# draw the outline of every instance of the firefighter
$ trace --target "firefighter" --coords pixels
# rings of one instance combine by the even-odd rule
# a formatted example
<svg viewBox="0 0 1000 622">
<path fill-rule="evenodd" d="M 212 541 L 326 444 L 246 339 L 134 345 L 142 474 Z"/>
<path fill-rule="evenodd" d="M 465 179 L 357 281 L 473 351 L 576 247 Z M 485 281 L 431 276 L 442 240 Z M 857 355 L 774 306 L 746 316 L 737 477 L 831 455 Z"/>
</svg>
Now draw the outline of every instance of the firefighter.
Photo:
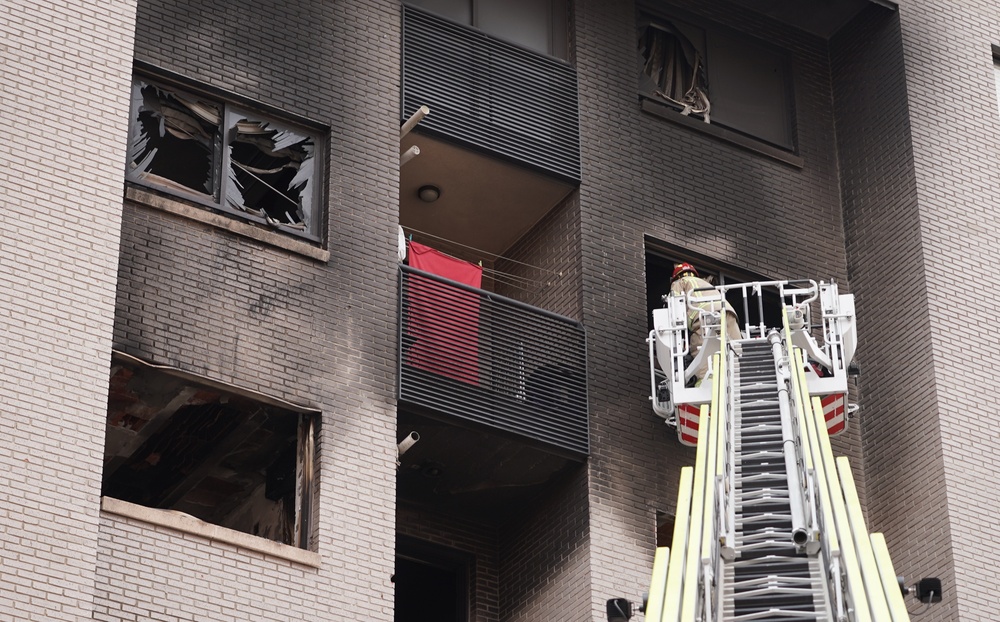
<svg viewBox="0 0 1000 622">
<path fill-rule="evenodd" d="M 707 311 L 718 311 L 720 306 L 719 294 L 710 283 L 700 277 L 696 269 L 690 263 L 677 263 L 672 274 L 671 295 L 687 294 L 690 299 L 709 297 L 716 299 L 694 304 L 694 306 Z M 688 324 L 690 351 L 691 357 L 697 357 L 704 340 L 701 329 L 700 311 L 688 309 Z M 728 341 L 742 340 L 737 314 L 729 303 L 722 300 L 725 310 L 725 322 Z M 707 372 L 708 366 L 707 357 L 695 372 L 699 384 Z M 738 356 L 741 352 L 741 345 L 735 343 L 731 345 Z"/>
</svg>

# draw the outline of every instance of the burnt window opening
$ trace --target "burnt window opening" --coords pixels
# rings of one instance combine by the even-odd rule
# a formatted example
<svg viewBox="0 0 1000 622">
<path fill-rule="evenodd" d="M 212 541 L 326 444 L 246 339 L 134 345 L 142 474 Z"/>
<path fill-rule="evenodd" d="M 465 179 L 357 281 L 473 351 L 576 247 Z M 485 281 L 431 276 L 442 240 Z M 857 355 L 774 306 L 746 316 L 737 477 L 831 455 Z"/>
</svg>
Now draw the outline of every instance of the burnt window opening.
<svg viewBox="0 0 1000 622">
<path fill-rule="evenodd" d="M 665 110 L 700 118 L 704 121 L 789 151 L 795 150 L 794 114 L 791 61 L 788 53 L 766 42 L 693 16 L 686 18 L 640 15 L 637 27 L 637 53 L 640 98 L 662 105 Z"/>
<path fill-rule="evenodd" d="M 133 110 L 128 170 L 129 178 L 183 192 L 193 192 L 211 197 L 215 196 L 218 148 L 221 138 L 221 108 L 180 91 L 170 91 L 142 80 L 135 80 L 132 88 Z"/>
<path fill-rule="evenodd" d="M 656 22 L 644 20 L 639 29 L 638 51 L 641 61 L 641 72 L 642 90 L 653 95 L 675 107 L 684 115 L 696 114 L 709 123 L 711 107 L 703 54 L 704 44 L 704 32 L 686 25 L 679 25 L 666 20 Z"/>
<path fill-rule="evenodd" d="M 278 223 L 299 229 L 305 229 L 312 210 L 312 190 L 315 142 L 311 137 L 267 121 L 241 117 L 233 125 L 229 145 L 229 173 L 232 183 L 226 197 L 232 207 L 252 213 Z"/>
<path fill-rule="evenodd" d="M 699 276 L 714 286 L 771 280 L 742 269 L 677 252 L 646 249 L 647 330 L 653 330 L 652 310 L 664 307 L 663 296 L 670 293 L 674 266 L 679 263 L 688 263 L 694 266 L 698 272 Z M 775 291 L 765 290 L 759 306 L 755 303 L 746 305 L 740 289 L 733 289 L 726 292 L 726 298 L 736 312 L 741 326 L 748 321 L 751 326 L 762 323 L 761 308 L 763 312 L 763 324 L 769 327 L 782 327 L 781 302 Z"/>
<path fill-rule="evenodd" d="M 230 103 L 220 99 L 196 95 L 137 76 L 133 82 L 129 149 L 126 180 L 170 193 L 269 227 L 319 241 L 319 206 L 322 200 L 321 181 L 323 140 L 318 131 L 237 108 Z"/>
<path fill-rule="evenodd" d="M 118 356 L 111 371 L 102 489 L 102 495 L 147 507 L 183 512 L 206 522 L 300 548 L 308 548 L 310 528 L 316 413 L 296 410 L 265 399 L 256 399 L 182 373 L 171 373 Z"/>
</svg>

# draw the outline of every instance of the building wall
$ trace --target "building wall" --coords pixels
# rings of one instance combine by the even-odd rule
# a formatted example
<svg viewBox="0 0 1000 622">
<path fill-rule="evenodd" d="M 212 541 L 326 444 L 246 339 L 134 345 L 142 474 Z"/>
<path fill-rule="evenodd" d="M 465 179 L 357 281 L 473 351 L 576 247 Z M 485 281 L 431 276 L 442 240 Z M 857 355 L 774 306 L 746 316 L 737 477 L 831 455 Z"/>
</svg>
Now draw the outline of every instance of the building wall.
<svg viewBox="0 0 1000 622">
<path fill-rule="evenodd" d="M 575 319 L 581 318 L 580 281 L 580 228 L 578 195 L 574 192 L 565 199 L 496 261 L 495 270 L 511 275 L 510 284 L 497 283 L 496 291 L 511 298 Z"/>
<path fill-rule="evenodd" d="M 698 2 L 681 2 L 680 6 L 785 48 L 792 52 L 800 167 L 753 152 L 640 111 L 637 94 L 636 55 L 636 5 L 604 0 L 581 0 L 576 11 L 576 49 L 580 86 L 584 182 L 580 188 L 583 274 L 583 320 L 588 330 L 592 447 L 590 467 L 592 602 L 594 617 L 603 616 L 603 600 L 614 594 L 637 597 L 646 587 L 653 554 L 656 511 L 674 512 L 678 467 L 694 462 L 693 450 L 684 448 L 649 408 L 645 336 L 644 235 L 776 278 L 835 278 L 845 283 L 846 269 L 827 48 L 825 42 L 725 4 L 703 9 Z"/>
<path fill-rule="evenodd" d="M 398 171 L 398 100 L 386 94 L 399 93 L 399 5 L 395 2 L 231 2 L 222 7 L 201 2 L 144 0 L 138 10 L 135 57 L 207 84 L 331 126 L 326 231 L 330 261 L 317 260 L 136 203 L 126 204 L 114 338 L 116 347 L 128 353 L 321 409 L 317 462 L 318 488 L 313 548 L 324 560 L 316 570 L 108 515 L 102 521 L 98 608 L 104 620 L 152 616 L 179 620 L 231 600 L 233 619 L 391 619 L 395 490 L 395 374 L 392 354 L 396 347 L 396 254 Z M 122 158 L 114 167 L 120 185 Z"/>
<path fill-rule="evenodd" d="M 1000 506 L 1000 480 L 995 468 L 1000 452 L 994 433 L 1000 417 L 994 394 L 1000 340 L 992 326 L 1000 293 L 998 264 L 996 190 L 1000 185 L 1000 129 L 991 45 L 1000 43 L 1000 8 L 989 2 L 933 3 L 911 0 L 900 3 L 899 20 L 905 86 L 898 72 L 873 104 L 895 103 L 883 112 L 879 132 L 891 146 L 878 160 L 887 165 L 874 188 L 855 202 L 849 215 L 852 283 L 857 286 L 861 315 L 886 346 L 869 364 L 879 384 L 871 400 L 880 418 L 865 431 L 870 476 L 872 521 L 883 524 L 891 544 L 901 542 L 909 576 L 941 574 L 947 599 L 935 615 L 950 620 L 985 620 L 997 618 L 991 595 L 1000 573 L 1000 551 L 995 540 L 977 535 L 993 529 Z M 868 45 L 876 59 L 886 49 L 884 27 Z M 910 135 L 911 155 L 899 145 L 907 138 L 897 131 L 903 124 Z M 907 156 L 912 158 L 912 173 L 905 170 Z"/>
<path fill-rule="evenodd" d="M 499 578 L 499 544 L 498 527 L 483 522 L 443 515 L 413 506 L 400 504 L 397 508 L 397 533 L 466 553 L 475 558 L 470 571 L 469 600 L 469 619 L 478 622 L 495 622 L 500 620 L 499 592 L 501 585 Z"/>
<path fill-rule="evenodd" d="M 79 620 L 92 618 L 98 525 L 101 467 L 121 212 L 121 177 L 125 153 L 128 97 L 135 5 L 131 1 L 59 3 L 14 0 L 0 4 L 0 133 L 5 137 L 0 152 L 0 327 L 0 473 L 0 610 L 4 618 L 22 620 Z"/>
<path fill-rule="evenodd" d="M 933 359 L 931 328 L 925 291 L 926 283 L 918 200 L 915 181 L 898 13 L 874 7 L 837 34 L 831 45 L 849 266 L 857 304 L 859 335 L 859 363 L 862 370 L 861 417 L 869 493 L 869 529 L 885 533 L 898 575 L 935 574 L 951 584 L 951 543 L 945 535 L 949 529 L 945 498 L 941 437 L 937 434 L 939 402 L 932 379 Z"/>
<path fill-rule="evenodd" d="M 587 468 L 581 467 L 556 489 L 537 500 L 530 511 L 509 521 L 500 530 L 500 552 L 501 620 L 509 621 L 562 620 L 585 620 L 589 614 L 590 570 L 589 540 L 588 479 Z"/>
</svg>

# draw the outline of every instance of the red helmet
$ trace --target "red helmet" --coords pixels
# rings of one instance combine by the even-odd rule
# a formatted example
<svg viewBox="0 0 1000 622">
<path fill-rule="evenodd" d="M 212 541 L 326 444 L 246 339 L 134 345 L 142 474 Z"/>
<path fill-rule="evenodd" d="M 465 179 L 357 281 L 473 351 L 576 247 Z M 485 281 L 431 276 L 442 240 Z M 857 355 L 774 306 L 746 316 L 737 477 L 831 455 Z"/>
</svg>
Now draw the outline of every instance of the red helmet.
<svg viewBox="0 0 1000 622">
<path fill-rule="evenodd" d="M 696 276 L 700 276 L 698 272 L 691 264 L 685 262 L 681 263 L 675 264 L 672 276 L 672 280 L 678 278 L 682 274 L 688 272 L 692 273 Z"/>
</svg>

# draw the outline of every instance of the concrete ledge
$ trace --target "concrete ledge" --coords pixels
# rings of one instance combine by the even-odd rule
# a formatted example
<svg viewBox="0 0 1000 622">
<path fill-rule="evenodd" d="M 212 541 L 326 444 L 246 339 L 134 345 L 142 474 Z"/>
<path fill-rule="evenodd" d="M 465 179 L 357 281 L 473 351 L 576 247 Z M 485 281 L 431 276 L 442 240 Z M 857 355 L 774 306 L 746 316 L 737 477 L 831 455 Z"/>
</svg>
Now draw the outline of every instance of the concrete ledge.
<svg viewBox="0 0 1000 622">
<path fill-rule="evenodd" d="M 801 157 L 793 153 L 720 126 L 703 122 L 702 120 L 683 115 L 666 105 L 656 103 L 648 99 L 643 99 L 641 105 L 642 111 L 657 117 L 708 135 L 742 148 L 774 159 L 798 168 L 803 168 L 803 161 Z"/>
<path fill-rule="evenodd" d="M 105 496 L 102 500 L 101 507 L 102 511 L 206 538 L 214 542 L 221 542 L 300 564 L 316 568 L 321 567 L 321 556 L 317 553 L 208 523 L 182 512 L 151 508 Z"/>
<path fill-rule="evenodd" d="M 330 258 L 329 251 L 300 240 L 256 226 L 251 223 L 232 218 L 206 208 L 201 208 L 189 205 L 179 200 L 166 197 L 156 193 L 132 186 L 126 185 L 125 198 L 136 203 L 216 227 L 323 262 L 328 262 Z"/>
</svg>

